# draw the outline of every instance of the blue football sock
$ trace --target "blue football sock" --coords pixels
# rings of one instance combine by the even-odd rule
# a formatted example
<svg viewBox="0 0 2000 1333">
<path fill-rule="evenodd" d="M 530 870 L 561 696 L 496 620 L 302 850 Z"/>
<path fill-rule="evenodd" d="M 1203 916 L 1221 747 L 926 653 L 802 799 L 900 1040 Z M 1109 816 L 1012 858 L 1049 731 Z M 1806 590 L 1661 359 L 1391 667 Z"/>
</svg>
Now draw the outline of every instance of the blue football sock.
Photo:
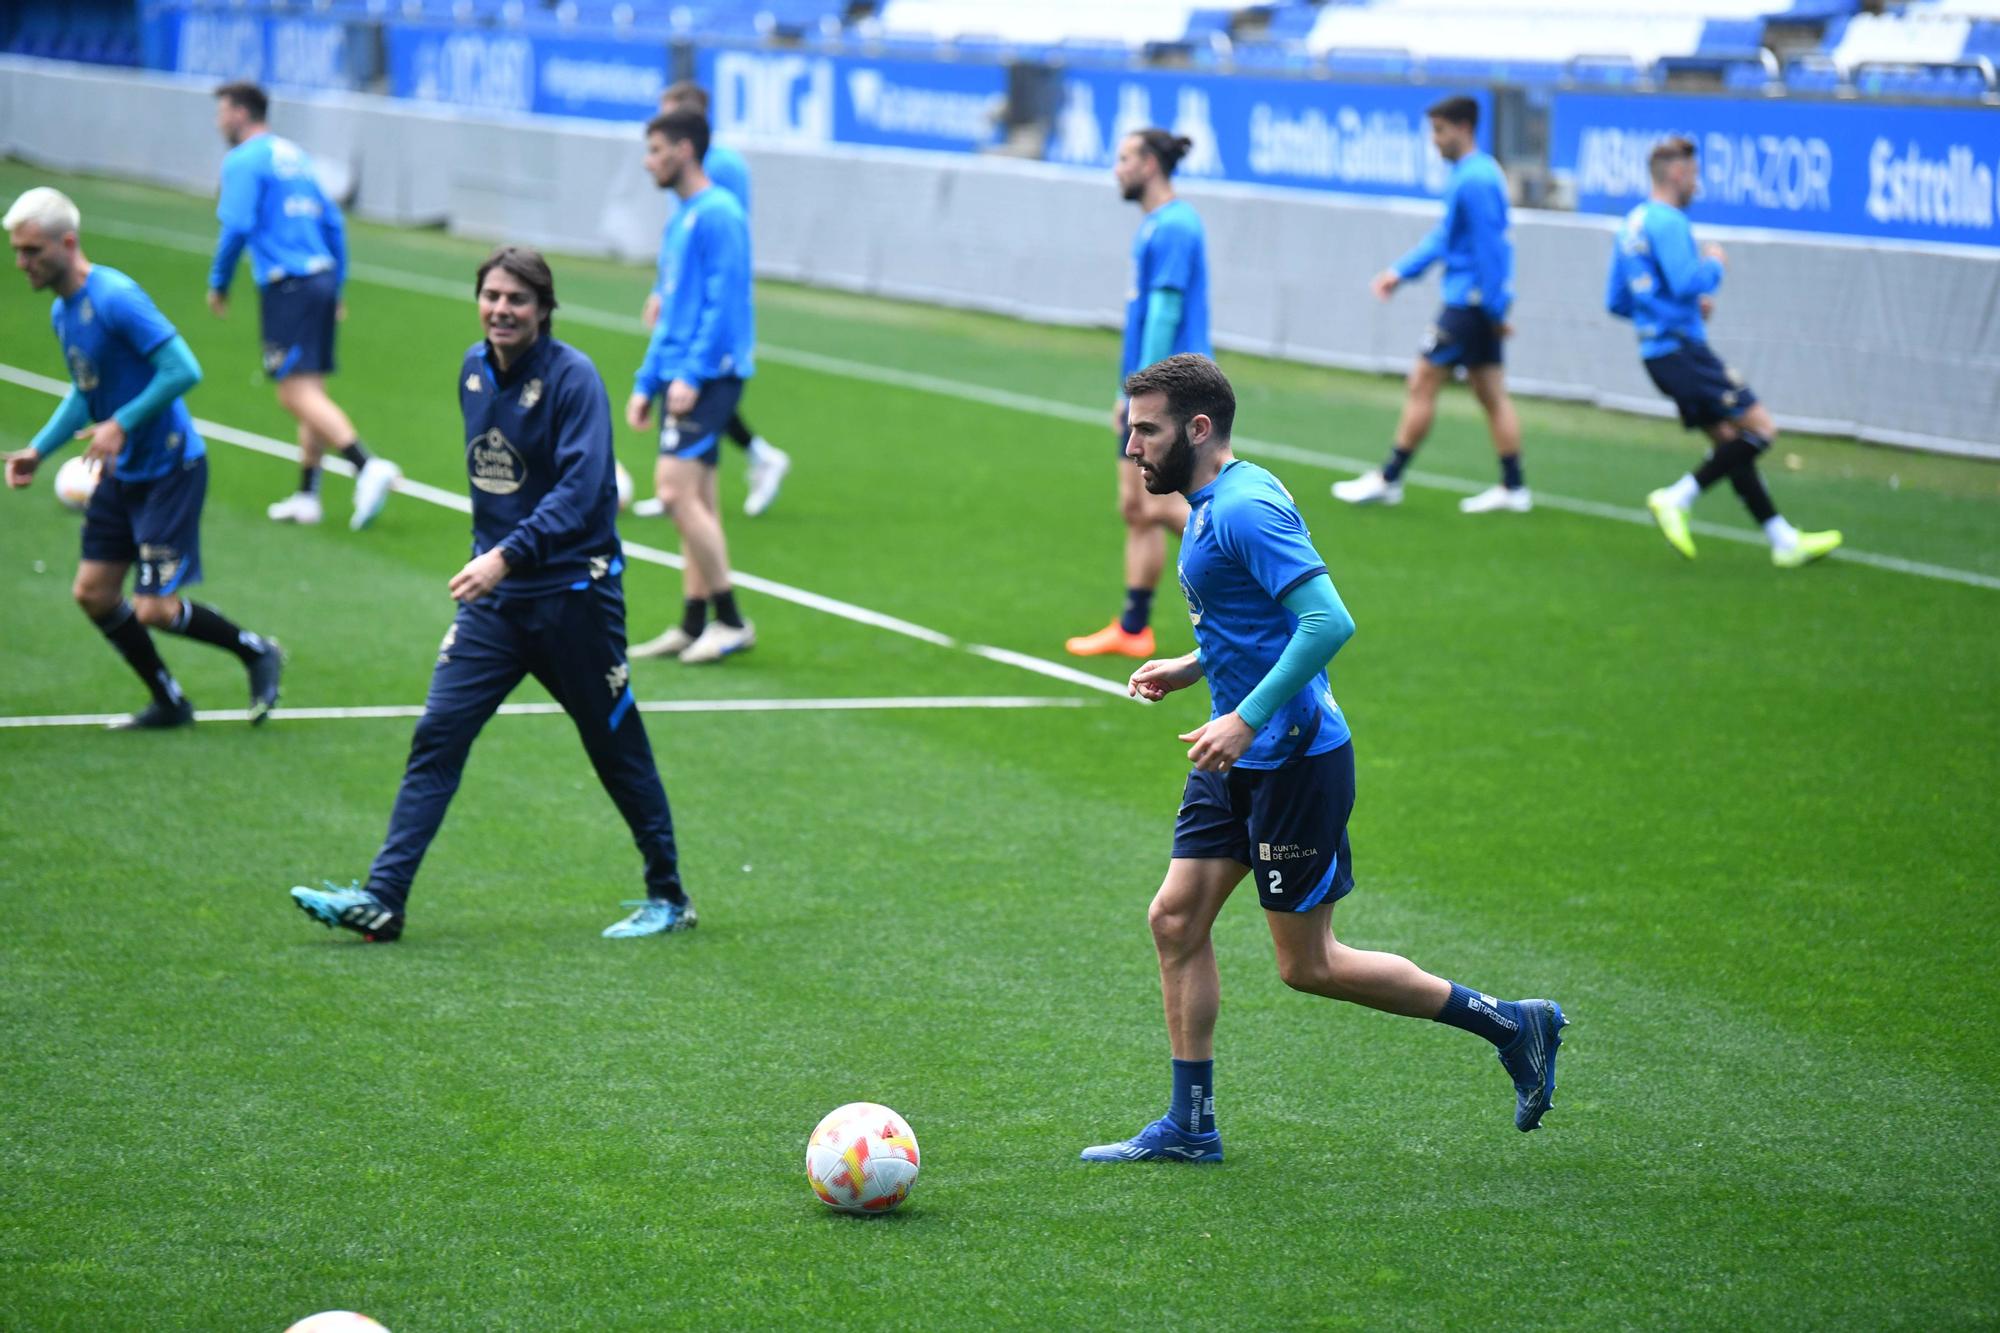
<svg viewBox="0 0 2000 1333">
<path fill-rule="evenodd" d="M 1129 634 L 1137 634 L 1146 629 L 1149 623 L 1151 603 L 1154 595 L 1152 588 L 1127 588 L 1126 599 L 1119 623 L 1122 630 Z"/>
<path fill-rule="evenodd" d="M 1515 1002 L 1497 999 L 1469 989 L 1456 983 L 1451 983 L 1451 994 L 1435 1020 L 1479 1035 L 1498 1047 L 1504 1047 L 1512 1042 L 1521 1029 L 1522 1017 L 1519 1005 Z"/>
<path fill-rule="evenodd" d="M 1413 458 L 1414 450 L 1396 446 L 1381 469 L 1384 480 L 1391 482 L 1398 481 Z"/>
<path fill-rule="evenodd" d="M 1502 457 L 1500 461 L 1502 476 L 1502 484 L 1509 489 L 1519 489 L 1525 485 L 1520 457 L 1519 453 L 1515 455 Z"/>
<path fill-rule="evenodd" d="M 1173 1096 L 1169 1117 L 1176 1126 L 1190 1134 L 1207 1134 L 1215 1131 L 1213 1084 L 1213 1060 L 1189 1061 L 1173 1059 Z"/>
</svg>

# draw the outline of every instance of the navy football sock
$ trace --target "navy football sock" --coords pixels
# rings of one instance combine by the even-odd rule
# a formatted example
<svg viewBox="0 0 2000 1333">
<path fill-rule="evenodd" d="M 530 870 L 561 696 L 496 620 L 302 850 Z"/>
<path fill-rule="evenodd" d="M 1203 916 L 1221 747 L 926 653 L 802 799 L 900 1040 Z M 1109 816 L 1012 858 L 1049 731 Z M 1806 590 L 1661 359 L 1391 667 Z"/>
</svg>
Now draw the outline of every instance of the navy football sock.
<svg viewBox="0 0 2000 1333">
<path fill-rule="evenodd" d="M 696 597 L 684 598 L 684 611 L 681 626 L 683 632 L 691 638 L 699 637 L 705 628 L 707 621 L 707 599 Z"/>
<path fill-rule="evenodd" d="M 343 458 L 358 470 L 374 459 L 372 455 L 359 438 L 339 450 Z"/>
<path fill-rule="evenodd" d="M 1129 634 L 1136 634 L 1146 629 L 1149 623 L 1151 603 L 1154 595 L 1152 588 L 1127 588 L 1126 599 L 1119 621 L 1120 629 Z"/>
<path fill-rule="evenodd" d="M 1169 1116 L 1173 1123 L 1187 1134 L 1205 1134 L 1214 1132 L 1213 1060 L 1188 1061 L 1172 1059 L 1173 1079 L 1173 1095 Z"/>
<path fill-rule="evenodd" d="M 711 601 L 716 619 L 729 628 L 743 628 L 744 623 L 731 589 L 712 596 Z"/>
<path fill-rule="evenodd" d="M 168 628 L 171 632 L 224 649 L 238 656 L 246 665 L 260 657 L 268 650 L 269 644 L 262 636 L 239 627 L 210 607 L 182 597 L 180 612 Z"/>
<path fill-rule="evenodd" d="M 1414 450 L 1396 446 L 1382 468 L 1382 474 L 1385 480 L 1391 482 L 1397 482 L 1413 458 Z"/>
<path fill-rule="evenodd" d="M 121 599 L 115 608 L 102 618 L 93 617 L 93 622 L 146 685 L 156 702 L 168 707 L 178 706 L 182 696 L 177 683 L 159 655 L 146 626 L 139 620 L 129 600 Z"/>
<path fill-rule="evenodd" d="M 1519 453 L 1511 456 L 1505 456 L 1500 459 L 1503 486 L 1509 489 L 1519 489 L 1525 485 Z"/>
<path fill-rule="evenodd" d="M 1456 983 L 1451 983 L 1451 994 L 1435 1020 L 1479 1035 L 1498 1047 L 1504 1047 L 1512 1042 L 1521 1029 L 1522 1016 L 1517 1002 L 1501 1000 L 1476 992 Z"/>
<path fill-rule="evenodd" d="M 300 481 L 298 489 L 299 494 L 317 495 L 319 491 L 321 468 L 317 465 L 302 465 L 300 471 Z"/>
</svg>

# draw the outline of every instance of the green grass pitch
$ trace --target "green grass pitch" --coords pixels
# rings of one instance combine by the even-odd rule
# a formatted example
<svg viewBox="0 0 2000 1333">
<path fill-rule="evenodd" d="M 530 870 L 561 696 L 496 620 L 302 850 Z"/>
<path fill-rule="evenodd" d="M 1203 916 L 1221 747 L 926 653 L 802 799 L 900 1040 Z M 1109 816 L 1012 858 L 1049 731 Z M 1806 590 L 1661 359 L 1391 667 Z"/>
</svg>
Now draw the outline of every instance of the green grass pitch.
<svg viewBox="0 0 2000 1333">
<path fill-rule="evenodd" d="M 2000 1320 L 2000 972 L 2000 468 L 1791 436 L 1775 450 L 1772 489 L 1801 527 L 1842 526 L 1854 549 L 1973 576 L 1970 583 L 1845 561 L 1780 573 L 1759 546 L 1708 535 L 1691 565 L 1626 514 L 1697 455 L 1677 427 L 1566 404 L 1523 403 L 1530 482 L 1579 506 L 1473 521 L 1454 502 L 1492 470 L 1477 412 L 1454 394 L 1400 510 L 1338 508 L 1326 483 L 1386 446 L 1398 384 L 1230 355 L 1242 434 L 1292 488 L 1360 628 L 1334 675 L 1358 738 L 1357 891 L 1335 916 L 1341 935 L 1502 995 L 1555 995 L 1574 1017 L 1546 1129 L 1516 1134 L 1509 1086 L 1485 1044 L 1458 1032 L 1288 993 L 1248 892 L 1222 915 L 1218 1101 L 1230 1159 L 1218 1169 L 1084 1167 L 1077 1148 L 1132 1131 L 1163 1107 L 1167 1061 L 1144 911 L 1163 866 L 1199 692 L 1151 709 L 965 650 L 978 643 L 1046 659 L 1114 611 L 1121 581 L 1109 433 L 1114 338 L 772 285 L 760 297 L 766 356 L 745 411 L 798 465 L 769 515 L 728 525 L 739 569 L 949 635 L 940 645 L 749 591 L 760 647 L 716 670 L 637 664 L 643 700 L 1039 695 L 1079 706 L 1012 711 L 690 713 L 648 717 L 704 923 L 693 935 L 618 945 L 596 936 L 638 889 L 637 856 L 562 717 L 496 718 L 417 885 L 405 942 L 373 949 L 309 924 L 284 897 L 290 884 L 362 874 L 381 834 L 411 731 L 408 719 L 206 724 L 185 735 L 0 728 L 0 1329 L 274 1330 L 315 1309 L 354 1307 L 410 1331 L 763 1327 L 1950 1328 Z M 330 478 L 324 528 L 279 529 L 261 511 L 295 480 L 289 463 L 214 442 L 202 596 L 289 646 L 288 706 L 419 703 L 468 539 L 463 515 L 403 497 L 362 537 L 343 528 L 349 483 Z M 464 490 L 453 371 L 473 338 L 473 242 L 361 225 L 336 389 L 370 442 L 425 483 Z M 291 434 L 260 375 L 248 287 L 224 324 L 202 310 L 209 203 L 114 182 L 62 178 L 83 205 L 88 251 L 146 285 L 204 362 L 196 416 L 281 440 Z M 141 692 L 68 599 L 78 526 L 41 484 L 0 498 L 0 715 L 122 712 Z M 803 1182 L 804 1136 L 826 1109 L 866 1097 L 909 1117 L 926 1158 L 910 1203 L 886 1220 L 830 1215 Z M 561 258 L 558 325 L 622 391 L 639 356 L 639 268 Z M 60 377 L 43 297 L 0 281 L 0 365 Z M 201 706 L 241 707 L 241 670 L 218 652 L 170 639 L 163 651 Z M 678 575 L 642 562 L 627 577 L 635 638 L 676 614 Z M 0 382 L 0 446 L 28 439 L 54 400 Z M 1158 618 L 1167 651 L 1191 641 L 1169 586 Z M 1726 492 L 1700 509 L 1721 530 L 1746 530 Z M 629 519 L 627 540 L 672 547 L 666 524 Z M 52 177 L 0 164 L 0 197 Z M 644 477 L 648 441 L 620 429 L 620 456 Z M 741 460 L 724 461 L 725 504 L 741 501 Z"/>
</svg>

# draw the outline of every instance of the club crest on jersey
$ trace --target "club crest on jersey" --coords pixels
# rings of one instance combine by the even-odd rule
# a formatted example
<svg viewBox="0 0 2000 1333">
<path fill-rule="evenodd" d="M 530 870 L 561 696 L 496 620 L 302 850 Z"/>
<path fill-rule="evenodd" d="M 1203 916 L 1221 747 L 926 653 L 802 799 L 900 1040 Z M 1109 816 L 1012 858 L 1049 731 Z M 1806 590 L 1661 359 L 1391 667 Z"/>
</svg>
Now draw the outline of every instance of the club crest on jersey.
<svg viewBox="0 0 2000 1333">
<path fill-rule="evenodd" d="M 94 307 L 87 295 L 79 305 L 79 318 L 81 323 L 86 324 L 92 323 L 94 319 Z"/>
<path fill-rule="evenodd" d="M 467 466 L 469 480 L 473 486 L 490 494 L 500 495 L 511 494 L 519 490 L 526 480 L 528 469 L 525 459 L 497 428 L 470 439 L 467 445 Z"/>
<path fill-rule="evenodd" d="M 1202 601 L 1189 582 L 1183 569 L 1177 568 L 1178 580 L 1186 602 L 1192 625 L 1198 628 L 1202 622 L 1204 611 Z"/>
<path fill-rule="evenodd" d="M 1209 516 L 1209 504 L 1205 503 L 1195 516 L 1195 535 L 1199 536 L 1206 528 Z"/>
<path fill-rule="evenodd" d="M 539 402 L 543 392 L 543 381 L 539 378 L 534 378 L 523 388 L 519 400 L 519 406 L 522 411 L 530 410 Z"/>
</svg>

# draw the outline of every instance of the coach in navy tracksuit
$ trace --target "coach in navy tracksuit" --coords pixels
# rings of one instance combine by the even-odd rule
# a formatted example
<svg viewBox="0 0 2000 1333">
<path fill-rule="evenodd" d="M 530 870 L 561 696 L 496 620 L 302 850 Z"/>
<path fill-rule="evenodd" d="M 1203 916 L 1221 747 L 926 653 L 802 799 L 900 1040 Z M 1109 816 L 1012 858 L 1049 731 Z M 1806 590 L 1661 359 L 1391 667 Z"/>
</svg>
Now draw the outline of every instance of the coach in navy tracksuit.
<svg viewBox="0 0 2000 1333">
<path fill-rule="evenodd" d="M 481 727 L 524 676 L 532 674 L 568 712 L 605 787 L 625 818 L 645 859 L 648 898 L 603 933 L 611 938 L 658 934 L 694 927 L 697 917 L 681 886 L 669 807 L 628 681 L 611 421 L 606 387 L 587 356 L 550 336 L 555 299 L 549 266 L 532 250 L 502 246 L 480 268 L 476 292 L 486 340 L 470 349 L 458 375 L 473 516 L 473 557 L 448 585 L 460 608 L 443 642 L 384 844 L 363 887 L 292 890 L 295 901 L 313 917 L 381 941 L 399 937 L 410 884 L 455 792 L 470 748 Z"/>
</svg>

